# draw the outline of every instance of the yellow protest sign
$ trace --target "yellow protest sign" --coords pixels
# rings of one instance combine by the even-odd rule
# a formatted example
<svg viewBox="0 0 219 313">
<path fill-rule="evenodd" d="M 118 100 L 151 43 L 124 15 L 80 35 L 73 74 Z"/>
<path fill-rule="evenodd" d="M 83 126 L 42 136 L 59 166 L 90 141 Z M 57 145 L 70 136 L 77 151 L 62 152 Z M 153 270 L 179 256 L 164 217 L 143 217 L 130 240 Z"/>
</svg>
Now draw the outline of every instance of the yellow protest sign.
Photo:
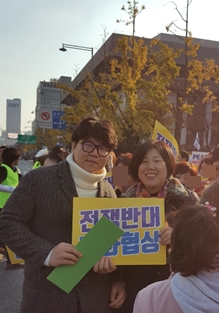
<svg viewBox="0 0 219 313">
<path fill-rule="evenodd" d="M 105 175 L 105 180 L 108 181 L 109 184 L 114 188 L 115 188 L 113 185 L 113 179 L 112 172 L 107 172 L 106 177 Z"/>
<path fill-rule="evenodd" d="M 166 247 L 159 244 L 159 231 L 165 224 L 164 199 L 154 198 L 148 199 L 144 198 L 74 198 L 73 200 L 72 243 L 75 246 L 97 222 L 103 215 L 109 219 L 124 231 L 124 235 L 117 241 L 107 253 L 106 256 L 112 257 L 115 265 L 145 265 L 166 264 Z"/>
<path fill-rule="evenodd" d="M 171 134 L 169 130 L 160 123 L 157 121 L 156 120 L 155 125 L 151 139 L 154 140 L 158 141 L 162 141 L 169 145 L 171 148 L 176 159 L 178 157 L 179 153 L 178 143 L 177 142 L 173 135 Z"/>
<path fill-rule="evenodd" d="M 20 264 L 25 262 L 25 261 L 14 253 L 11 249 L 6 246 L 7 251 L 9 256 L 10 261 L 12 265 L 16 264 Z"/>
</svg>

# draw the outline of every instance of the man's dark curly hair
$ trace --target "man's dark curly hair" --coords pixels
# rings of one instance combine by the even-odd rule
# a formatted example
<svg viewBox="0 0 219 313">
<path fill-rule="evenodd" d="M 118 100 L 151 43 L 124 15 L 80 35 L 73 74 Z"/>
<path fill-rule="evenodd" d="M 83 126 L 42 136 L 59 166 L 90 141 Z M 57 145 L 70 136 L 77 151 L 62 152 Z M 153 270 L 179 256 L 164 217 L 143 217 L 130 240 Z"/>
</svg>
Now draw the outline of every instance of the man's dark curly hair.
<svg viewBox="0 0 219 313">
<path fill-rule="evenodd" d="M 96 117 L 87 117 L 78 125 L 73 133 L 71 138 L 72 142 L 78 143 L 80 139 L 81 140 L 89 140 L 87 139 L 92 138 L 94 139 L 105 146 L 110 148 L 111 149 L 115 149 L 117 146 L 118 141 L 117 138 L 113 125 L 110 121 L 106 120 L 102 120 Z"/>
</svg>

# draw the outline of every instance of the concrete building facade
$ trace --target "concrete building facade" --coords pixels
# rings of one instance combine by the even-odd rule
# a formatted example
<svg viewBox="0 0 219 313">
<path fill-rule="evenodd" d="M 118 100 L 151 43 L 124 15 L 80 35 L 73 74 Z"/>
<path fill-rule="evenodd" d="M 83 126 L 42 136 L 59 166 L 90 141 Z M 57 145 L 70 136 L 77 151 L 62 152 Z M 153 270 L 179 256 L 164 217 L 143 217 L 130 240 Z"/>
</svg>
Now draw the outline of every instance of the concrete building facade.
<svg viewBox="0 0 219 313">
<path fill-rule="evenodd" d="M 63 96 L 62 90 L 56 87 L 56 82 L 50 82 L 42 81 L 38 83 L 36 99 L 35 115 L 35 119 L 32 124 L 33 133 L 37 127 L 39 127 L 40 116 L 40 112 L 43 110 L 62 110 L 65 106 L 64 102 L 63 104 L 62 102 Z M 71 83 L 71 77 L 66 77 L 62 76 L 57 82 L 58 83 L 67 85 Z"/>
</svg>

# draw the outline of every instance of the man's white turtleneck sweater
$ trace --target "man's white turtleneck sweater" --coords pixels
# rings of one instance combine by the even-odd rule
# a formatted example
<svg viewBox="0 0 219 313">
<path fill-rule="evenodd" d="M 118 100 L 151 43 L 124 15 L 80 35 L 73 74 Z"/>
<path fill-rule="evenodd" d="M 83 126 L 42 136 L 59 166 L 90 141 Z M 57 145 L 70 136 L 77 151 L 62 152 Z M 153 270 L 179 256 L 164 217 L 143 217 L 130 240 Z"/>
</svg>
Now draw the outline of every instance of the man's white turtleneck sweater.
<svg viewBox="0 0 219 313">
<path fill-rule="evenodd" d="M 98 186 L 98 182 L 102 180 L 106 175 L 106 170 L 107 169 L 103 168 L 100 174 L 93 174 L 86 171 L 79 166 L 73 159 L 73 154 L 69 154 L 66 160 L 68 163 L 70 168 L 71 174 L 74 180 L 77 192 L 79 197 L 86 197 L 91 198 L 96 197 Z M 44 265 L 49 266 L 50 257 L 52 252 L 52 251 L 52 249 L 44 262 Z"/>
<path fill-rule="evenodd" d="M 74 180 L 77 192 L 79 197 L 88 197 L 88 198 L 92 197 L 96 197 L 98 186 L 98 182 L 102 180 L 106 175 L 106 170 L 104 167 L 101 171 L 100 174 L 93 174 L 88 172 L 83 169 L 75 162 L 73 158 L 73 154 L 70 154 L 66 159 L 70 167 L 71 174 Z"/>
</svg>

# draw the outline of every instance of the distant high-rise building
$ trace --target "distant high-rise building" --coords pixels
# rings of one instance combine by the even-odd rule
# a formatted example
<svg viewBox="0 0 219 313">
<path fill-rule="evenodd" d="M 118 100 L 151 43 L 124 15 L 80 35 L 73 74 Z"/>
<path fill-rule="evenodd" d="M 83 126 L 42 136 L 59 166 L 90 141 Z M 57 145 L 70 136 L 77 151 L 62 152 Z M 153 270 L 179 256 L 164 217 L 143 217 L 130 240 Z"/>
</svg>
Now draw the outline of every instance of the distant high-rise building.
<svg viewBox="0 0 219 313">
<path fill-rule="evenodd" d="M 6 131 L 1 129 L 0 130 L 0 146 L 5 145 L 5 135 Z"/>
<path fill-rule="evenodd" d="M 21 129 L 21 100 L 16 98 L 14 99 L 7 99 L 6 108 L 6 126 L 5 141 L 6 145 L 14 145 L 17 141 L 17 135 L 20 133 Z"/>
</svg>

